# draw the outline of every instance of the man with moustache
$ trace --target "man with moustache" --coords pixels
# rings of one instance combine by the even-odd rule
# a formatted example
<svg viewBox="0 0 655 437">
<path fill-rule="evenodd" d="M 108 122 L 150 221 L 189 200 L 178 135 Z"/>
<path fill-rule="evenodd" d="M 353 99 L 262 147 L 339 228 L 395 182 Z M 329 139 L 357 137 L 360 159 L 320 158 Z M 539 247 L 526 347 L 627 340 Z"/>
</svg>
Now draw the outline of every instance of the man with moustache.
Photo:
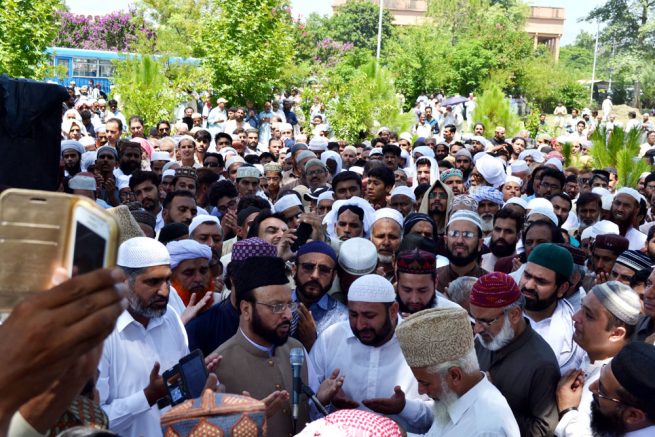
<svg viewBox="0 0 655 437">
<path fill-rule="evenodd" d="M 551 436 L 557 424 L 558 412 L 555 400 L 555 389 L 560 378 L 559 365 L 551 348 L 542 337 L 535 332 L 523 316 L 525 299 L 511 276 L 500 272 L 493 272 L 479 278 L 473 286 L 470 296 L 470 313 L 474 321 L 475 345 L 481 371 L 487 372 L 492 382 L 504 396 L 513 412 L 522 435 L 537 436 Z"/>
<path fill-rule="evenodd" d="M 438 294 L 435 289 L 436 259 L 434 254 L 420 249 L 400 252 L 396 263 L 396 288 L 397 294 L 396 299 L 401 315 L 410 315 L 429 308 L 443 308 L 458 307 L 460 306 Z"/>
<path fill-rule="evenodd" d="M 239 328 L 236 334 L 218 348 L 217 353 L 223 357 L 216 368 L 217 377 L 228 393 L 241 393 L 245 390 L 256 399 L 262 399 L 267 406 L 267 420 L 268 434 L 275 436 L 284 436 L 294 434 L 289 395 L 292 391 L 292 370 L 290 360 L 290 353 L 293 348 L 302 348 L 302 344 L 294 338 L 289 338 L 293 311 L 297 309 L 297 304 L 291 300 L 291 292 L 285 272 L 285 263 L 280 257 L 256 256 L 247 259 L 241 263 L 234 273 L 237 309 L 239 313 Z M 297 426 L 298 431 L 303 428 L 308 419 L 307 403 L 303 400 L 300 405 Z M 308 366 L 304 361 L 301 371 L 302 383 L 308 384 Z"/>
<path fill-rule="evenodd" d="M 480 267 L 478 263 L 479 255 L 483 243 L 482 236 L 482 227 L 479 216 L 474 212 L 466 210 L 455 211 L 449 220 L 445 237 L 447 256 L 450 262 L 449 265 L 440 267 L 436 270 L 437 278 L 437 282 L 436 286 L 437 290 L 443 293 L 449 283 L 461 276 L 470 276 L 478 278 L 489 272 Z"/>
<path fill-rule="evenodd" d="M 316 391 L 319 385 L 338 369 L 346 376 L 342 388 L 330 400 L 333 406 L 340 408 L 358 408 L 371 410 L 389 417 L 400 424 L 407 432 L 426 433 L 433 421 L 430 403 L 420 398 L 417 383 L 401 352 L 395 333 L 398 322 L 398 305 L 392 284 L 379 275 L 369 274 L 354 280 L 348 291 L 348 302 L 349 320 L 332 325 L 319 336 L 309 355 L 317 377 L 312 388 Z"/>
<path fill-rule="evenodd" d="M 169 281 L 171 277 L 170 258 L 165 246 L 156 240 L 145 237 L 137 237 L 125 241 L 119 248 L 117 262 L 127 276 L 128 296 L 128 307 L 118 319 L 113 333 L 105 340 L 102 357 L 99 366 L 99 378 L 97 386 L 100 397 L 100 405 L 110 419 L 110 430 L 123 436 L 161 436 L 160 415 L 157 400 L 167 395 L 166 384 L 160 374 L 173 366 L 189 352 L 183 326 L 175 310 L 168 307 L 169 297 Z"/>
<path fill-rule="evenodd" d="M 619 226 L 619 233 L 629 241 L 629 245 L 628 249 L 633 250 L 639 250 L 643 247 L 646 240 L 646 235 L 634 228 L 635 217 L 639 214 L 640 202 L 644 201 L 642 196 L 635 189 L 627 187 L 622 187 L 616 193 L 613 200 L 610 212 L 611 220 Z"/>
<path fill-rule="evenodd" d="M 579 346 L 573 341 L 573 323 L 572 318 L 574 311 L 572 305 L 563 297 L 569 292 L 570 280 L 573 270 L 573 259 L 569 251 L 562 247 L 552 243 L 542 243 L 535 247 L 531 252 L 519 284 L 521 292 L 526 301 L 524 313 L 531 326 L 550 345 L 558 360 L 561 374 L 565 374 L 568 370 L 578 368 L 582 360 L 583 352 Z"/>
<path fill-rule="evenodd" d="M 128 140 L 119 140 L 117 147 L 119 157 L 118 168 L 113 171 L 114 175 L 117 179 L 120 176 L 130 176 L 141 167 L 141 162 L 142 150 L 140 144 L 136 142 L 132 142 Z"/>
<path fill-rule="evenodd" d="M 293 314 L 290 335 L 302 342 L 306 350 L 310 351 L 317 337 L 330 326 L 336 323 L 347 320 L 348 311 L 346 306 L 332 297 L 328 294 L 336 274 L 337 256 L 334 250 L 326 243 L 319 241 L 312 241 L 301 246 L 296 255 L 296 266 L 294 280 L 296 288 L 292 293 L 292 300 L 298 304 L 298 308 Z"/>
<path fill-rule="evenodd" d="M 162 217 L 164 224 L 177 223 L 182 223 L 188 226 L 190 225 L 193 218 L 197 215 L 198 211 L 196 204 L 195 197 L 188 191 L 174 191 L 168 193 L 162 205 Z"/>
<path fill-rule="evenodd" d="M 210 272 L 209 265 L 212 256 L 210 247 L 191 239 L 176 241 L 171 241 L 166 246 L 171 258 L 171 267 L 172 271 L 171 282 L 175 294 L 171 300 L 171 304 L 181 316 L 187 306 L 199 303 L 206 297 L 205 303 L 198 311 L 204 311 L 213 305 L 213 283 Z M 182 321 L 187 322 L 186 316 Z"/>
<path fill-rule="evenodd" d="M 158 232 L 164 225 L 162 214 L 162 209 L 159 192 L 159 178 L 154 172 L 148 171 L 137 170 L 132 175 L 129 182 L 130 188 L 137 200 L 143 207 L 146 211 L 156 218 L 155 232 Z"/>
<path fill-rule="evenodd" d="M 655 375 L 653 371 L 655 367 L 655 345 L 642 343 L 632 343 L 622 349 L 612 361 L 610 365 L 602 369 L 599 379 L 590 386 L 593 396 L 591 407 L 591 429 L 594 435 L 611 435 L 633 437 L 655 435 Z"/>
<path fill-rule="evenodd" d="M 480 217 L 482 228 L 482 232 L 485 237 L 492 232 L 494 225 L 494 216 L 502 207 L 504 203 L 502 193 L 497 189 L 487 186 L 478 186 L 472 196 L 478 203 L 478 213 Z"/>
<path fill-rule="evenodd" d="M 506 400 L 485 374 L 481 372 L 475 351 L 468 314 L 460 308 L 436 308 L 422 311 L 407 318 L 397 329 L 397 336 L 402 352 L 416 379 L 419 383 L 419 393 L 427 395 L 434 400 L 433 409 L 434 422 L 428 436 L 495 436 L 518 437 L 521 433 Z"/>
<path fill-rule="evenodd" d="M 384 276 L 391 281 L 394 277 L 394 272 L 395 256 L 402 242 L 403 230 L 403 218 L 401 213 L 394 209 L 386 207 L 375 211 L 375 220 L 371 228 L 371 240 L 376 247 L 378 254 L 378 271 L 384 272 Z"/>
<path fill-rule="evenodd" d="M 524 216 L 513 210 L 508 208 L 502 208 L 495 213 L 493 220 L 493 228 L 490 241 L 490 252 L 483 255 L 482 258 L 481 267 L 488 271 L 495 271 L 496 261 L 501 258 L 515 255 L 517 245 L 524 222 Z"/>
</svg>

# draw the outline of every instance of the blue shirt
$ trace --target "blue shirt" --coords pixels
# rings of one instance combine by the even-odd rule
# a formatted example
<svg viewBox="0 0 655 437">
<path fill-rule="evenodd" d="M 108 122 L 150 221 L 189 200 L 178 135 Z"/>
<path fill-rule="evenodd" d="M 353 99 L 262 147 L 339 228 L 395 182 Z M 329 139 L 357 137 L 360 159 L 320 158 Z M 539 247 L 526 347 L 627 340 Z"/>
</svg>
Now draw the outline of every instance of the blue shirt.
<svg viewBox="0 0 655 437">
<path fill-rule="evenodd" d="M 193 319 L 185 326 L 189 341 L 189 350 L 200 349 L 206 357 L 236 333 L 239 325 L 239 316 L 236 309 L 228 298 L 210 308 L 197 316 Z"/>
<path fill-rule="evenodd" d="M 308 308 L 312 315 L 316 324 L 317 336 L 331 325 L 338 322 L 348 320 L 348 311 L 346 306 L 340 302 L 336 300 L 326 293 L 318 301 L 314 303 Z M 292 324 L 290 332 L 292 337 L 297 338 L 297 329 L 299 318 L 297 311 L 294 311 L 292 319 Z M 292 293 L 292 301 L 299 302 L 295 288 Z"/>
</svg>

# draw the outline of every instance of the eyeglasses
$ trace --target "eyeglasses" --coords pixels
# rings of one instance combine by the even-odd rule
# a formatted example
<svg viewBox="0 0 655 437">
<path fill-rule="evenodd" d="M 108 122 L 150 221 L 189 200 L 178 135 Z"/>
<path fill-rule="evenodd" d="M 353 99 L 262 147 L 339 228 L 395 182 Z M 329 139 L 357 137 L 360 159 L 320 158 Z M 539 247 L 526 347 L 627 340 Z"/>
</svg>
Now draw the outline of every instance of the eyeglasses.
<svg viewBox="0 0 655 437">
<path fill-rule="evenodd" d="M 613 398 L 612 398 L 603 393 L 603 390 L 602 385 L 599 377 L 598 382 L 598 389 L 596 393 L 596 395 L 600 398 L 611 401 L 618 404 L 627 405 L 631 405 L 624 402 L 623 401 Z M 607 364 L 602 365 L 601 373 L 602 372 Z"/>
<path fill-rule="evenodd" d="M 253 303 L 269 307 L 274 314 L 283 314 L 288 308 L 292 312 L 296 311 L 298 307 L 298 303 L 294 302 L 284 303 L 271 304 L 260 302 L 253 302 Z"/>
<path fill-rule="evenodd" d="M 448 194 L 444 192 L 430 192 L 428 196 L 429 199 L 433 199 L 438 197 L 440 199 L 448 199 Z"/>
<path fill-rule="evenodd" d="M 451 238 L 459 238 L 460 236 L 465 239 L 468 240 L 475 238 L 477 235 L 474 231 L 470 231 L 448 230 L 447 235 Z"/>
<path fill-rule="evenodd" d="M 487 319 L 482 319 L 476 318 L 471 316 L 475 323 L 480 325 L 487 329 L 489 328 L 499 320 L 505 315 L 505 311 L 499 315 L 491 320 Z"/>
<path fill-rule="evenodd" d="M 325 173 L 325 170 L 321 169 L 320 170 L 316 170 L 309 172 L 306 173 L 308 177 L 309 176 L 316 176 L 321 175 Z"/>
<path fill-rule="evenodd" d="M 323 276 L 328 276 L 333 272 L 333 268 L 329 267 L 325 265 L 309 263 L 299 263 L 300 266 L 304 273 L 310 274 L 314 272 L 318 267 L 319 274 Z"/>
<path fill-rule="evenodd" d="M 226 213 L 228 209 L 234 209 L 237 205 L 237 201 L 234 199 L 229 201 L 226 205 L 218 205 L 217 207 L 218 211 L 222 214 Z"/>
</svg>

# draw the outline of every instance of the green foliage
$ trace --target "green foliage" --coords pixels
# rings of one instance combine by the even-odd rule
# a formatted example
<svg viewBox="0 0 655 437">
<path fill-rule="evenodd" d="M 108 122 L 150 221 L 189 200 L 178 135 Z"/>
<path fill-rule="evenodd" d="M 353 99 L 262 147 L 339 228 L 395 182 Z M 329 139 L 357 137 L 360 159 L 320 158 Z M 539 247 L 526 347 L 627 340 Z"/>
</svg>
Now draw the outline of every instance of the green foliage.
<svg viewBox="0 0 655 437">
<path fill-rule="evenodd" d="M 505 97 L 501 89 L 495 82 L 490 80 L 483 88 L 481 95 L 477 99 L 477 103 L 473 113 L 473 120 L 476 122 L 481 122 L 486 126 L 501 126 L 505 127 L 508 138 L 519 132 L 522 128 L 522 124 L 519 117 L 515 114 L 511 112 L 509 100 Z"/>
<path fill-rule="evenodd" d="M 56 11 L 62 6 L 61 0 L 40 0 L 36 1 L 18 0 L 0 0 L 0 74 L 6 73 L 10 76 L 37 79 L 43 79 L 48 59 L 45 50 L 55 38 L 58 27 Z"/>
<path fill-rule="evenodd" d="M 598 168 L 613 167 L 617 169 L 618 181 L 618 186 L 634 187 L 637 183 L 640 175 L 644 172 L 651 171 L 649 165 L 643 160 L 637 158 L 640 148 L 640 131 L 636 129 L 626 132 L 621 128 L 615 127 L 613 131 L 609 134 L 605 128 L 597 129 L 591 136 L 592 146 L 591 153 L 593 161 L 593 167 Z"/>
<path fill-rule="evenodd" d="M 136 57 L 131 57 L 115 62 L 116 69 L 114 76 L 114 93 L 119 95 L 123 106 L 123 111 L 127 114 L 137 114 L 143 117 L 146 126 L 152 126 L 161 119 L 171 119 L 176 105 L 184 101 L 186 97 L 186 91 L 190 89 L 204 89 L 208 84 L 202 79 L 205 75 L 202 68 L 194 65 L 169 63 L 165 57 L 157 58 L 147 55 Z"/>
<path fill-rule="evenodd" d="M 349 42 L 360 48 L 365 48 L 372 51 L 376 51 L 379 17 L 379 6 L 372 2 L 365 0 L 350 0 L 335 11 L 335 13 L 328 21 L 327 26 L 329 30 L 328 36 L 337 41 L 346 43 Z M 388 9 L 383 10 L 382 35 L 382 40 L 383 44 L 390 40 L 393 32 L 392 17 Z"/>
<path fill-rule="evenodd" d="M 194 43 L 195 52 L 203 58 L 203 64 L 210 70 L 214 91 L 231 102 L 244 102 L 247 98 L 260 103 L 270 97 L 274 88 L 278 86 L 284 69 L 291 64 L 294 51 L 292 22 L 287 0 L 231 0 L 225 3 L 214 0 L 217 7 L 223 5 L 218 14 L 204 14 L 198 25 L 200 29 Z"/>
</svg>

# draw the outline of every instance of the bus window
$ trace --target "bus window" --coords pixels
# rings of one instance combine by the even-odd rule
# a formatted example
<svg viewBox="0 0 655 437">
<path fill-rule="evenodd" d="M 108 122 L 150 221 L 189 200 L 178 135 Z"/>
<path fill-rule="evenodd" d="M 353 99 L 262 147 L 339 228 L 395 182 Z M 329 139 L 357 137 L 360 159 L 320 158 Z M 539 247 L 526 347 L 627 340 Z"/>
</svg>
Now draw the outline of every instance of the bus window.
<svg viewBox="0 0 655 437">
<path fill-rule="evenodd" d="M 105 78 L 109 78 L 113 76 L 114 72 L 114 67 L 111 60 L 99 60 L 99 68 L 98 77 Z"/>
<path fill-rule="evenodd" d="M 69 62 L 70 58 L 65 59 L 59 58 L 58 58 L 56 62 L 57 64 L 56 66 L 58 70 L 62 70 L 61 71 L 60 73 L 62 77 L 66 77 L 66 78 L 70 76 L 69 67 Z"/>
<path fill-rule="evenodd" d="M 92 77 L 97 77 L 98 70 L 97 65 L 97 59 L 83 58 L 73 58 L 73 76 Z"/>
</svg>

